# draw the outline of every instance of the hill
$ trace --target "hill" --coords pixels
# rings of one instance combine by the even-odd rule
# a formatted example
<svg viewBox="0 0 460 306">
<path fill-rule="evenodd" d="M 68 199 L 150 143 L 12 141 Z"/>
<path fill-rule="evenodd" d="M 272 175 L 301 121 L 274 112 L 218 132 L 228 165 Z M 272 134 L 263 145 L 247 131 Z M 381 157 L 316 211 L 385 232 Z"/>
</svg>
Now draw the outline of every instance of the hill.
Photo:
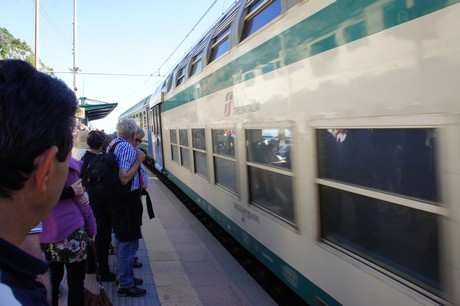
<svg viewBox="0 0 460 306">
<path fill-rule="evenodd" d="M 20 59 L 28 62 L 34 65 L 34 53 L 31 47 L 21 40 L 16 38 L 5 28 L 0 27 L 0 59 Z M 45 65 L 40 61 L 39 71 L 54 71 Z"/>
</svg>

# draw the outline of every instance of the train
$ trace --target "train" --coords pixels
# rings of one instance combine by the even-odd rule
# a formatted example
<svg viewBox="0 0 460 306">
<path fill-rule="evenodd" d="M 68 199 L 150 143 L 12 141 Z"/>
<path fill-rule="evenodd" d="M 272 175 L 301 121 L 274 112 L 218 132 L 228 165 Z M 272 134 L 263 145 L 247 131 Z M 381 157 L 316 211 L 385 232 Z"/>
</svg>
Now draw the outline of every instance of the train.
<svg viewBox="0 0 460 306">
<path fill-rule="evenodd" d="M 150 95 L 119 116 L 136 119 L 147 135 L 144 147 L 156 168 L 179 187 L 214 220 L 310 305 L 460 305 L 460 206 L 457 202 L 460 198 L 460 32 L 456 30 L 460 19 L 460 2 L 455 0 L 239 0 L 234 3 L 194 45 Z"/>
</svg>

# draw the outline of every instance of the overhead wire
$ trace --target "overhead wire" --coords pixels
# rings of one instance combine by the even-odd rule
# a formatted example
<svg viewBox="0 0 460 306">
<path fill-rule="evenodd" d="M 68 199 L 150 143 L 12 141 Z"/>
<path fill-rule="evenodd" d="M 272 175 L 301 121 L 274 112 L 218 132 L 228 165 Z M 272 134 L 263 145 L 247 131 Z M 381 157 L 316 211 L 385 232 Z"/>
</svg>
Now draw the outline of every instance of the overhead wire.
<svg viewBox="0 0 460 306">
<path fill-rule="evenodd" d="M 48 14 L 41 2 L 39 4 L 39 10 L 41 14 L 52 29 L 57 35 L 58 37 L 65 46 L 68 46 L 70 43 L 65 37 L 53 21 L 51 17 Z M 35 3 L 36 0 L 30 0 Z"/>
<path fill-rule="evenodd" d="M 203 19 L 209 12 L 215 4 L 216 4 L 217 0 L 214 0 L 212 4 L 209 7 L 202 15 L 192 28 L 186 35 L 178 45 L 170 54 L 168 58 L 164 61 L 156 71 L 156 76 L 160 76 L 165 77 L 165 75 L 161 75 L 160 71 L 163 66 L 168 62 L 175 53 L 186 40 L 195 29 L 196 27 Z M 133 95 L 143 87 L 151 78 L 147 80 L 141 85 L 131 94 L 126 99 L 130 98 Z"/>
<path fill-rule="evenodd" d="M 167 59 L 163 62 L 157 70 L 155 74 L 140 74 L 118 73 L 89 72 L 83 72 L 81 71 L 77 74 L 86 75 L 94 75 L 117 76 L 123 76 L 142 77 L 146 76 L 149 78 L 144 82 L 136 89 L 123 100 L 127 100 L 137 92 L 147 83 L 154 77 L 165 77 L 165 75 L 161 75 L 160 72 L 163 67 L 172 57 L 187 39 L 199 24 L 206 16 L 214 6 L 218 0 L 214 0 L 213 2 L 202 15 L 185 36 L 182 40 L 171 53 Z M 64 45 L 68 45 L 69 43 L 65 38 L 65 37 L 59 30 L 52 20 L 52 19 L 47 13 L 44 7 L 40 3 L 40 12 L 45 18 L 47 22 L 63 43 Z M 71 71 L 43 71 L 46 73 L 57 73 L 61 74 L 68 73 L 74 73 Z M 224 0 L 222 13 L 223 15 L 224 9 L 225 1 Z M 33 3 L 36 0 L 32 0 Z"/>
<path fill-rule="evenodd" d="M 192 28 L 186 35 L 176 48 L 172 51 L 170 55 L 160 66 L 156 71 L 158 71 L 159 74 L 161 69 L 168 61 L 169 61 L 174 54 L 179 48 L 186 40 L 189 36 L 195 29 L 195 28 L 202 20 L 212 8 L 215 4 L 217 1 L 218 0 L 214 0 L 214 1 L 211 5 L 206 11 L 195 24 Z"/>
</svg>

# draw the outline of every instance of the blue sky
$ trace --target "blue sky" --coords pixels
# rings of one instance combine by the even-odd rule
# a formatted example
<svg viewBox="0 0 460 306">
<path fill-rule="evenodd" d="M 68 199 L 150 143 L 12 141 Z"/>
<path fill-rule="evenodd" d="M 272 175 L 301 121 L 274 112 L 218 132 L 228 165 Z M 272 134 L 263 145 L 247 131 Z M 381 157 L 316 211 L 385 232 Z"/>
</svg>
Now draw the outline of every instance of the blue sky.
<svg viewBox="0 0 460 306">
<path fill-rule="evenodd" d="M 109 132 L 114 131 L 118 116 L 125 110 L 151 93 L 167 73 L 217 19 L 236 0 L 131 0 L 76 0 L 77 14 L 77 66 L 82 72 L 77 79 L 77 96 L 113 103 L 119 103 L 118 107 L 105 119 L 90 122 L 93 126 Z M 39 22 L 39 57 L 44 64 L 54 69 L 57 77 L 65 81 L 69 87 L 73 88 L 73 75 L 69 72 L 73 65 L 73 14 L 74 0 L 39 0 L 40 11 Z M 33 50 L 35 45 L 35 0 L 0 0 L 0 26 L 5 28 L 18 39 L 26 42 Z M 210 7 L 209 11 L 191 34 L 190 31 Z M 109 74 L 127 74 L 144 76 L 114 76 Z M 156 74 L 161 66 L 160 77 L 147 75 Z M 185 38 L 183 43 L 175 53 L 171 54 Z"/>
</svg>

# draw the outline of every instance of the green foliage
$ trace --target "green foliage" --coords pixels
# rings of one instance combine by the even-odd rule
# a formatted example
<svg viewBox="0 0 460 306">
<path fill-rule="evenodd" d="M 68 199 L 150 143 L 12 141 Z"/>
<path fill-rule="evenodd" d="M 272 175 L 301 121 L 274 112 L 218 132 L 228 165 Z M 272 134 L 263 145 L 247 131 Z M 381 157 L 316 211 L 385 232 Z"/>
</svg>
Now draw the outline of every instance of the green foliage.
<svg viewBox="0 0 460 306">
<path fill-rule="evenodd" d="M 33 54 L 32 49 L 24 42 L 19 39 L 15 38 L 6 28 L 0 28 L 0 49 L 1 49 L 0 53 L 2 57 L 6 58 L 13 50 L 17 51 L 21 51 L 19 52 L 24 55 L 29 53 Z"/>
<path fill-rule="evenodd" d="M 25 61 L 33 65 L 35 61 L 35 56 L 33 51 L 31 47 L 27 43 L 16 38 L 5 28 L 0 27 L 0 59 L 5 59 L 9 58 L 20 59 Z M 40 70 L 53 71 L 53 69 L 48 67 L 42 62 L 40 60 Z"/>
</svg>

